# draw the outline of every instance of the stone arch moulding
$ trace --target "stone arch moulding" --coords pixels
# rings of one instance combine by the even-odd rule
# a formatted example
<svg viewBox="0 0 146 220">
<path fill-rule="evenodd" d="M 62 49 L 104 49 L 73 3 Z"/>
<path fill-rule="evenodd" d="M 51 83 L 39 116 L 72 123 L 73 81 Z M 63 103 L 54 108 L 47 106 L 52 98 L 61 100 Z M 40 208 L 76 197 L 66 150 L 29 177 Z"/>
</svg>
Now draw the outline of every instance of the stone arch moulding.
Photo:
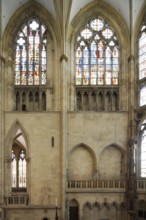
<svg viewBox="0 0 146 220">
<path fill-rule="evenodd" d="M 19 120 L 16 120 L 12 125 L 10 128 L 6 137 L 6 149 L 7 149 L 6 151 L 9 156 L 11 155 L 11 148 L 14 138 L 16 138 L 16 133 L 19 129 L 21 131 L 24 139 L 25 139 L 26 145 L 27 146 L 29 146 L 27 149 L 27 154 L 28 154 L 30 147 L 30 144 L 29 137 L 24 127 Z"/>
<path fill-rule="evenodd" d="M 34 0 L 35 1 L 30 1 L 23 5 L 19 8 L 17 10 L 9 21 L 4 31 L 3 38 L 2 37 L 3 41 L 4 49 L 11 48 L 12 51 L 13 47 L 13 44 L 17 33 L 24 23 L 25 23 L 32 17 L 37 17 L 46 27 L 49 32 L 50 36 L 53 38 L 54 42 L 60 42 L 59 39 L 61 35 L 59 31 L 59 29 L 53 17 L 49 11 L 42 5 L 36 1 Z"/>
<path fill-rule="evenodd" d="M 107 148 L 112 146 L 113 147 L 114 147 L 120 151 L 123 157 L 124 155 L 125 157 L 125 150 L 122 148 L 123 147 L 115 143 L 112 143 L 108 145 L 104 147 L 105 148 L 101 151 L 103 151 Z"/>
<path fill-rule="evenodd" d="M 100 153 L 99 158 L 102 160 L 100 161 L 99 162 L 100 166 L 99 167 L 99 171 L 101 176 L 104 177 L 104 175 L 111 175 L 110 177 L 114 177 L 113 176 L 115 172 L 117 176 L 117 178 L 126 176 L 125 175 L 125 157 L 125 150 L 119 145 L 115 143 L 111 143 L 111 144 L 104 147 Z M 110 157 L 111 153 L 111 151 L 109 151 L 112 146 L 112 150 L 116 149 L 115 153 L 117 154 L 119 152 L 119 154 L 112 158 L 115 158 L 115 161 Z M 107 173 L 105 174 L 105 168 L 106 168 L 108 167 L 110 168 Z M 105 160 L 108 155 L 109 160 L 104 162 L 104 158 Z M 110 167 L 110 161 L 113 167 L 114 166 L 115 167 L 111 168 Z M 114 152 L 113 150 L 112 153 Z M 116 152 L 117 150 L 117 153 Z"/>
<path fill-rule="evenodd" d="M 82 146 L 83 147 L 87 150 L 89 151 L 92 156 L 94 161 L 93 160 L 94 164 L 94 168 L 96 172 L 97 168 L 97 160 L 96 155 L 93 149 L 89 146 L 83 143 L 81 143 L 76 145 L 70 150 L 69 155 L 69 159 L 71 155 L 77 148 L 78 148 Z"/>
<path fill-rule="evenodd" d="M 40 220 L 50 220 L 50 218 L 46 217 L 44 217 Z"/>
<path fill-rule="evenodd" d="M 144 18 L 146 22 L 146 3 L 144 0 L 143 6 L 142 4 L 141 10 L 140 10 L 138 15 L 137 18 L 137 19 L 135 23 L 134 30 L 134 34 L 132 35 L 134 39 L 132 40 L 134 40 L 135 52 L 136 54 L 137 48 L 135 45 L 137 45 L 137 40 L 139 32 L 139 29 L 142 23 L 142 22 Z"/>
<path fill-rule="evenodd" d="M 121 45 L 124 43 L 126 44 L 125 47 L 125 49 L 128 44 L 130 39 L 129 38 L 129 31 L 128 27 L 123 18 L 112 6 L 105 2 L 101 1 L 95 1 L 82 8 L 71 22 L 68 32 L 68 38 L 72 40 L 71 41 L 75 42 L 75 39 L 79 31 L 90 19 L 94 18 L 97 14 L 101 16 L 106 20 L 107 20 L 112 27 L 115 28 L 119 41 Z"/>
<path fill-rule="evenodd" d="M 69 200 L 69 205 L 70 207 L 73 203 L 77 205 L 76 207 L 79 207 L 79 202 L 75 199 L 73 198 Z"/>
<path fill-rule="evenodd" d="M 104 1 L 96 0 L 98 1 L 93 1 L 81 9 L 73 19 L 68 27 L 67 38 L 70 43 L 70 50 L 71 48 L 69 63 L 70 61 L 71 71 L 70 77 L 71 93 L 72 98 L 74 101 L 74 106 L 71 102 L 70 104 L 72 109 L 76 109 L 76 105 L 77 103 L 75 90 L 76 92 L 75 85 L 74 77 L 75 75 L 75 51 L 77 43 L 77 37 L 82 28 L 93 18 L 93 19 L 98 15 L 102 17 L 103 17 L 114 30 L 116 34 L 118 42 L 119 42 L 120 54 L 119 58 L 120 66 L 119 80 L 118 91 L 118 105 L 117 109 L 124 110 L 124 111 L 128 109 L 126 91 L 125 87 L 128 88 L 128 84 L 126 80 L 127 75 L 126 74 L 128 70 L 128 66 L 127 62 L 130 51 L 130 34 L 128 26 L 123 18 L 116 9 L 115 9 L 109 4 Z M 124 81 L 127 83 L 123 84 L 123 82 Z"/>
</svg>

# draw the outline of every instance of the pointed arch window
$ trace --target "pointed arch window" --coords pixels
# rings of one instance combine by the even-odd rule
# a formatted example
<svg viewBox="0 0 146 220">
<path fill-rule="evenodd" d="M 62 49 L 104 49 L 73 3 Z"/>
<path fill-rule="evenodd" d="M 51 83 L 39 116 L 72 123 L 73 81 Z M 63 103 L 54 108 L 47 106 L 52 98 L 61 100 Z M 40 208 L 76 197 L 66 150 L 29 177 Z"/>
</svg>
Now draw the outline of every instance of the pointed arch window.
<svg viewBox="0 0 146 220">
<path fill-rule="evenodd" d="M 116 32 L 112 26 L 102 17 L 97 15 L 97 16 L 88 21 L 86 25 L 80 29 L 76 39 L 75 48 L 75 76 L 76 104 L 76 110 L 86 110 L 107 111 L 115 111 L 119 110 L 119 93 L 120 59 L 120 49 L 119 42 L 117 37 Z M 109 95 L 110 106 L 107 110 L 107 106 L 104 104 L 102 110 L 98 95 L 99 94 L 103 94 L 102 101 L 103 103 L 106 103 L 105 99 L 107 98 L 106 96 L 107 92 Z M 88 100 L 87 102 L 88 108 L 84 105 L 85 93 L 88 94 Z M 80 104 L 80 109 L 78 108 L 79 104 L 78 97 L 79 91 L 81 94 L 82 100 Z M 92 97 L 93 91 L 95 95 L 93 101 Z M 93 102 L 89 101 L 92 100 Z"/>
<path fill-rule="evenodd" d="M 144 24 L 143 24 L 140 31 L 140 35 L 138 43 L 139 60 L 139 80 L 140 80 L 146 77 L 146 25 Z"/>
<path fill-rule="evenodd" d="M 46 57 L 47 39 L 46 34 L 46 27 L 42 24 L 35 18 L 33 18 L 28 21 L 28 23 L 23 26 L 19 32 L 16 38 L 15 57 L 15 84 L 16 86 L 20 85 L 24 86 L 29 85 L 29 86 L 36 85 L 34 86 L 41 85 L 46 85 L 46 72 L 47 68 Z"/>
<path fill-rule="evenodd" d="M 119 80 L 120 64 L 119 59 L 120 55 L 119 44 L 114 30 L 102 17 L 98 16 L 88 22 L 84 28 L 83 27 L 77 37 L 76 50 L 76 73 L 75 82 L 76 86 L 82 85 L 83 86 L 116 86 L 119 84 Z"/>
<path fill-rule="evenodd" d="M 11 178 L 12 182 L 11 183 L 12 191 L 15 192 L 26 192 L 27 184 L 27 169 L 26 152 L 26 144 L 22 134 L 21 131 L 18 131 L 12 147 L 12 155 L 11 172 Z"/>
<path fill-rule="evenodd" d="M 138 102 L 139 106 L 143 106 L 146 105 L 146 26 L 145 22 L 144 22 L 141 27 L 139 32 L 138 45 L 138 71 L 139 87 L 139 98 Z"/>
<path fill-rule="evenodd" d="M 141 177 L 142 177 L 146 178 L 146 120 L 144 120 L 142 126 L 141 124 L 141 129 L 140 133 L 141 131 L 140 139 L 141 143 L 139 144 L 141 144 L 140 153 L 140 161 Z"/>
</svg>

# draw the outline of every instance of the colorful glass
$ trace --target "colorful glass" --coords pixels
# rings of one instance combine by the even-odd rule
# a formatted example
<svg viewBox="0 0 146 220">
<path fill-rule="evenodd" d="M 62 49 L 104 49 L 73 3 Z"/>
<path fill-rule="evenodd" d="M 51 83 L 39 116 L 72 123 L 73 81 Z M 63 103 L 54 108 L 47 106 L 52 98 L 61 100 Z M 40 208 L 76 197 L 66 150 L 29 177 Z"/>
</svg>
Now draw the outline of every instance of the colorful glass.
<svg viewBox="0 0 146 220">
<path fill-rule="evenodd" d="M 146 105 L 146 87 L 145 85 L 142 89 L 141 87 L 140 94 L 140 106 Z"/>
<path fill-rule="evenodd" d="M 139 39 L 139 79 L 144 79 L 142 78 L 146 77 L 146 32 L 145 28 L 142 27 L 142 31 L 141 36 Z"/>
<path fill-rule="evenodd" d="M 46 34 L 46 30 L 45 26 L 40 24 L 37 20 L 33 18 L 25 25 L 19 33 L 16 40 L 15 59 L 15 85 L 46 85 L 46 73 L 47 67 L 46 62 L 47 52 L 46 54 L 47 43 Z"/>
<path fill-rule="evenodd" d="M 141 177 L 144 177 L 145 179 L 146 175 L 146 121 L 145 119 L 141 127 L 142 134 L 141 141 Z"/>
<path fill-rule="evenodd" d="M 118 85 L 120 68 L 119 67 L 119 45 L 114 31 L 112 27 L 101 17 L 97 17 L 89 21 L 86 26 L 82 29 L 77 37 L 76 58 L 76 85 L 101 85 L 105 86 Z"/>
</svg>

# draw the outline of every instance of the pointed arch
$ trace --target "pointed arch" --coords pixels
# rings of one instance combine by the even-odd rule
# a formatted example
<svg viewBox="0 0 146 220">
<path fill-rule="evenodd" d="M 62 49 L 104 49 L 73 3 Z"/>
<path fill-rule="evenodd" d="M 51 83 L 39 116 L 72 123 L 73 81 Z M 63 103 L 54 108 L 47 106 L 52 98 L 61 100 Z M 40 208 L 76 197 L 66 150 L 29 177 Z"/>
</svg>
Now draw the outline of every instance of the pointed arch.
<svg viewBox="0 0 146 220">
<path fill-rule="evenodd" d="M 145 16 L 146 10 L 146 2 L 144 1 L 140 11 L 139 12 L 138 17 L 137 15 L 137 19 L 135 23 L 134 29 L 133 40 L 135 46 L 137 43 L 137 39 L 139 34 L 139 29 L 142 24 L 142 22 Z M 135 53 L 137 49 L 136 50 L 136 46 L 135 49 Z"/>
<path fill-rule="evenodd" d="M 21 122 L 17 119 L 15 121 L 10 128 L 6 136 L 6 150 L 7 156 L 8 158 L 11 154 L 11 147 L 14 141 L 15 140 L 16 140 L 20 133 L 21 133 L 26 143 L 27 151 L 27 155 L 28 153 L 30 148 L 30 144 L 29 137 L 26 130 Z M 20 131 L 19 132 L 19 133 L 16 132 Z"/>
<path fill-rule="evenodd" d="M 78 148 L 81 146 L 88 150 L 91 154 L 93 158 L 94 162 L 94 167 L 96 171 L 97 167 L 97 160 L 96 155 L 94 151 L 91 147 L 86 144 L 81 142 L 81 143 L 78 144 L 73 147 L 70 151 L 68 156 L 70 157 L 73 152 Z"/>
<path fill-rule="evenodd" d="M 25 147 L 26 151 L 26 156 L 28 159 L 30 152 L 30 142 L 29 137 L 26 130 L 21 122 L 17 119 L 15 121 L 10 128 L 6 136 L 6 140 L 5 153 L 5 157 L 7 158 L 11 158 L 12 150 L 12 146 L 16 141 L 17 143 L 19 136 L 20 138 L 20 133 L 23 140 L 24 142 L 26 142 L 21 144 Z M 19 145 L 21 145 L 20 141 L 19 140 Z"/>
<path fill-rule="evenodd" d="M 79 218 L 79 204 L 77 200 L 76 199 L 72 199 L 71 201 L 70 199 L 69 206 L 69 214 L 70 218 L 68 219 L 74 219 L 78 220 Z"/>
<path fill-rule="evenodd" d="M 30 147 L 28 135 L 25 129 L 19 120 L 16 120 L 11 126 L 6 137 L 5 156 L 6 159 L 7 157 L 6 163 L 5 176 L 6 188 L 9 188 L 10 191 L 14 193 L 26 193 L 28 189 L 29 175 L 29 149 Z M 8 162 L 8 167 L 7 165 Z"/>
<path fill-rule="evenodd" d="M 10 48 L 9 47 L 13 49 L 14 42 L 17 32 L 20 30 L 21 26 L 33 16 L 37 17 L 47 28 L 47 29 L 50 33 L 50 35 L 54 41 L 59 42 L 60 33 L 56 23 L 53 17 L 49 11 L 41 4 L 38 2 L 34 0 L 35 1 L 29 1 L 25 4 L 18 8 L 8 23 L 4 32 L 3 36 L 3 40 L 4 48 L 6 47 Z M 18 19 L 19 17 L 19 21 L 18 23 Z"/>
<path fill-rule="evenodd" d="M 69 205 L 75 206 L 75 207 L 79 206 L 79 202 L 75 199 L 73 198 L 69 201 Z"/>
<path fill-rule="evenodd" d="M 119 144 L 112 142 L 114 143 L 108 144 L 110 145 L 105 146 L 103 150 L 105 150 L 107 148 L 112 146 L 119 150 L 124 157 L 125 155 L 125 151 L 121 145 L 117 145 Z"/>
<path fill-rule="evenodd" d="M 74 109 L 74 104 L 76 101 L 77 97 L 75 96 L 76 90 L 80 88 L 83 84 L 88 86 L 90 92 L 91 87 L 100 86 L 101 84 L 111 90 L 112 84 L 116 85 L 116 90 L 117 94 L 121 94 L 116 98 L 118 98 L 117 103 L 118 105 L 116 109 L 113 107 L 116 111 L 124 109 L 127 109 L 127 100 L 126 92 L 124 91 L 123 84 L 119 82 L 122 80 L 126 80 L 126 72 L 128 67 L 127 62 L 129 51 L 130 40 L 129 36 L 129 31 L 128 27 L 123 18 L 113 7 L 104 1 L 93 1 L 81 9 L 78 13 L 74 18 L 70 24 L 67 35 L 68 40 L 71 44 L 71 51 L 70 55 L 71 65 L 71 72 L 73 72 L 76 79 L 74 81 L 74 77 L 70 76 L 71 94 L 73 99 L 75 99 L 73 104 L 71 103 L 72 108 Z M 115 45 L 118 49 L 113 51 L 117 51 L 116 55 L 117 59 L 116 69 L 112 72 L 110 67 L 111 63 L 107 68 L 107 72 L 102 66 L 98 66 L 98 57 L 100 59 L 99 54 L 94 55 L 88 59 L 88 66 L 86 60 L 85 63 L 82 59 L 83 57 L 87 58 L 88 54 L 87 52 L 85 57 L 83 51 L 80 54 L 80 48 L 87 48 L 81 45 L 80 42 L 83 37 L 78 37 L 81 36 L 81 31 L 87 30 L 88 36 L 92 31 L 92 34 L 88 40 L 89 41 L 93 36 L 94 30 L 89 31 L 90 27 L 89 23 L 91 23 L 94 18 L 96 19 L 98 16 L 104 19 L 108 24 L 114 31 L 114 36 L 117 41 Z M 93 53 L 98 50 L 103 52 L 97 43 L 94 46 L 94 51 L 89 44 L 89 51 L 92 50 Z M 105 111 L 105 108 L 101 108 L 101 110 L 99 105 L 99 109 L 97 106 L 97 111 Z M 92 70 L 91 72 L 91 66 L 98 68 L 98 71 Z M 92 61 L 96 63 L 92 65 Z M 107 76 L 106 80 L 103 76 Z M 103 54 L 104 58 L 107 55 Z M 119 64 L 124 63 L 124 66 Z M 99 73 L 95 75 L 95 72 Z M 91 75 L 93 80 L 91 80 Z M 95 56 L 97 59 L 94 59 Z M 128 87 L 128 84 L 125 85 Z M 112 108 L 109 109 L 112 111 Z M 96 42 L 98 41 L 96 38 Z M 114 39 L 112 43 L 113 45 Z M 72 64 L 76 63 L 76 65 Z M 109 75 L 105 73 L 109 73 Z M 85 82 L 83 82 L 85 78 Z M 90 66 L 90 68 L 87 67 Z"/>
<path fill-rule="evenodd" d="M 55 67 L 56 60 L 59 55 L 61 51 L 61 34 L 58 25 L 53 17 L 49 11 L 41 4 L 34 0 L 35 1 L 29 1 L 25 4 L 18 8 L 9 21 L 6 27 L 2 37 L 2 45 L 3 43 L 2 54 L 3 60 L 6 64 L 2 72 L 2 78 L 4 85 L 5 94 L 4 92 L 5 100 L 9 99 L 12 97 L 11 101 L 5 101 L 6 109 L 12 111 L 46 111 L 48 106 L 47 103 L 48 97 L 50 93 L 46 92 L 51 90 L 54 85 L 54 88 L 59 81 L 56 80 L 54 84 L 52 83 L 55 79 L 59 79 L 58 75 L 59 73 Z M 38 21 L 39 26 L 36 32 L 31 31 L 31 33 L 27 32 L 25 36 L 23 27 L 27 26 L 26 31 L 29 26 L 29 21 L 32 21 L 33 19 Z M 39 102 L 36 106 L 34 101 L 29 103 L 29 93 L 31 90 L 30 86 L 35 86 L 35 89 L 33 91 L 33 97 L 35 92 L 39 92 Z M 29 86 L 26 91 L 26 100 L 24 104 L 22 101 L 22 94 L 26 85 L 27 83 Z M 22 39 L 26 38 L 22 45 L 18 45 L 17 37 L 21 37 L 21 33 L 23 35 Z M 39 85 L 45 88 L 44 89 L 45 96 L 41 97 L 41 91 Z M 30 43 L 28 39 L 32 32 L 36 35 L 35 36 L 32 35 L 33 42 L 30 37 Z M 42 34 L 39 30 L 43 30 L 44 26 L 46 31 Z M 34 47 L 28 47 L 29 43 Z M 15 82 L 15 86 L 14 83 L 14 72 L 15 74 Z M 54 96 L 57 96 L 58 91 Z M 31 54 L 29 57 L 29 52 Z"/>
<path fill-rule="evenodd" d="M 114 143 L 113 143 L 109 145 L 103 148 L 104 149 L 100 152 L 99 159 L 100 157 L 99 164 L 99 170 L 100 174 L 103 179 L 112 178 L 120 178 L 125 176 L 125 164 L 126 160 L 125 156 L 125 152 L 123 148 L 121 146 Z"/>
<path fill-rule="evenodd" d="M 88 20 L 94 17 L 95 17 L 95 15 L 99 14 L 102 16 L 112 24 L 116 30 L 118 34 L 120 42 L 125 41 L 126 45 L 124 46 L 128 45 L 130 39 L 129 38 L 129 32 L 128 27 L 121 15 L 110 5 L 108 3 L 101 1 L 94 1 L 87 5 L 83 8 L 78 13 L 74 18 L 71 23 L 71 25 L 68 33 L 68 37 L 75 41 L 75 38 L 77 34 L 83 25 L 84 26 L 87 22 Z M 79 21 L 81 22 L 78 22 Z M 119 28 L 120 27 L 122 28 Z"/>
<path fill-rule="evenodd" d="M 87 145 L 83 143 L 81 143 L 73 147 L 73 149 L 69 152 L 68 159 L 68 178 L 74 180 L 89 180 L 96 179 L 97 173 L 97 162 L 95 152 Z M 82 164 L 82 166 L 79 165 Z M 80 166 L 80 170 L 79 168 Z"/>
<path fill-rule="evenodd" d="M 145 77 L 146 73 L 145 58 L 145 37 L 146 39 L 145 32 L 145 28 L 144 28 L 146 24 L 146 2 L 144 1 L 142 6 L 137 17 L 137 19 L 135 23 L 134 30 L 132 36 L 132 45 L 134 45 L 133 50 L 135 57 L 136 62 L 135 63 L 135 70 L 136 68 L 135 75 L 135 84 L 139 85 L 135 87 L 135 105 L 139 107 L 140 110 L 145 111 L 146 107 L 145 94 L 145 86 L 146 82 Z"/>
</svg>

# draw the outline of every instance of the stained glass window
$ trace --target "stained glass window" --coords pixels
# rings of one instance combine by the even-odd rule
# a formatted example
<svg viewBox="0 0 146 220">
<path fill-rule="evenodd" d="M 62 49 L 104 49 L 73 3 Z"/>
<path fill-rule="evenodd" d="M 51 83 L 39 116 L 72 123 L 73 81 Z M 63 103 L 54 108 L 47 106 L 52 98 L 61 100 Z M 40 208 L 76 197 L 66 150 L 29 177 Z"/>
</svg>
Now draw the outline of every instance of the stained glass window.
<svg viewBox="0 0 146 220">
<path fill-rule="evenodd" d="M 141 87 L 140 94 L 140 106 L 146 105 L 146 87 L 145 85 L 142 89 Z"/>
<path fill-rule="evenodd" d="M 118 85 L 119 81 L 119 46 L 117 38 L 114 30 L 102 17 L 98 17 L 89 21 L 86 26 L 82 29 L 77 37 L 76 56 L 76 85 L 89 85 L 114 86 Z"/>
<path fill-rule="evenodd" d="M 146 177 L 146 120 L 145 120 L 142 125 L 141 128 L 141 135 L 142 133 L 141 138 L 141 177 Z"/>
<path fill-rule="evenodd" d="M 146 27 L 144 24 L 141 29 L 138 47 L 139 47 L 139 79 L 144 79 L 142 78 L 146 77 Z"/>
<path fill-rule="evenodd" d="M 16 39 L 15 60 L 15 85 L 46 85 L 46 71 L 47 67 L 46 62 L 46 48 L 47 44 L 46 33 L 46 29 L 44 25 L 43 25 L 35 19 L 33 17 L 20 31 Z"/>
</svg>

